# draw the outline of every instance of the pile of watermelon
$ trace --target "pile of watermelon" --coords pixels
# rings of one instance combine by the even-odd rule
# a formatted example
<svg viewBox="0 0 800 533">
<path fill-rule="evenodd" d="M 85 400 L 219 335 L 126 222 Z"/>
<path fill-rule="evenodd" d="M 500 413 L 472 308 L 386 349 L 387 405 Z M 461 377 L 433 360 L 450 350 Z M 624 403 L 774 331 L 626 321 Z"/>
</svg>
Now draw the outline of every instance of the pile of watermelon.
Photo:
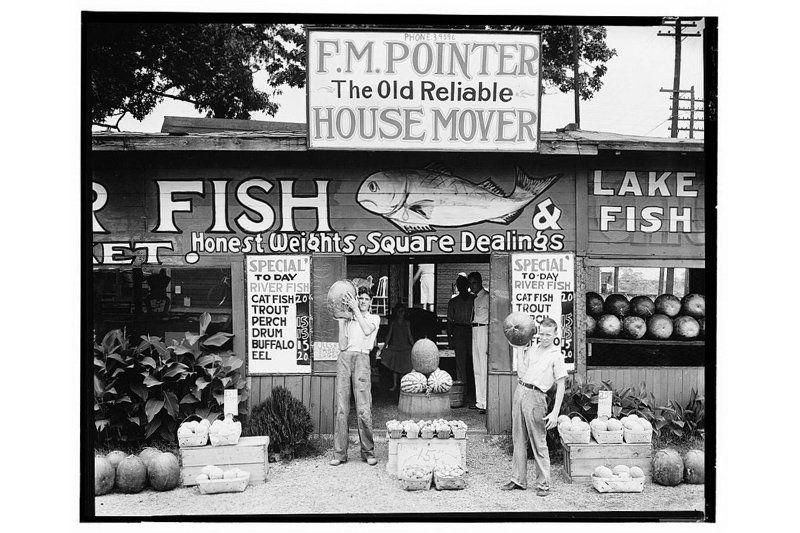
<svg viewBox="0 0 800 533">
<path fill-rule="evenodd" d="M 663 486 L 676 486 L 683 482 L 690 484 L 704 484 L 704 452 L 694 449 L 688 450 L 682 457 L 675 449 L 664 449 L 656 452 L 653 458 L 653 481 Z"/>
<path fill-rule="evenodd" d="M 587 336 L 591 337 L 665 340 L 669 339 L 686 340 L 694 340 L 705 336 L 705 297 L 699 294 L 688 294 L 681 299 L 671 294 L 662 294 L 653 300 L 647 296 L 637 296 L 630 299 L 621 294 L 612 294 L 604 299 L 599 293 L 587 292 L 586 299 L 587 314 L 586 318 Z"/>
<path fill-rule="evenodd" d="M 452 388 L 453 380 L 449 373 L 438 368 L 439 358 L 438 348 L 431 340 L 424 338 L 417 341 L 412 348 L 412 371 L 402 377 L 400 385 L 402 391 L 408 393 L 446 393 Z"/>
<path fill-rule="evenodd" d="M 132 494 L 141 492 L 148 484 L 153 489 L 159 491 L 167 491 L 176 488 L 180 482 L 180 465 L 177 457 L 171 453 L 148 447 L 141 451 L 138 455 L 129 455 L 121 451 L 113 451 L 104 456 L 98 454 L 95 458 L 95 495 L 107 494 L 116 488 L 119 492 Z"/>
</svg>

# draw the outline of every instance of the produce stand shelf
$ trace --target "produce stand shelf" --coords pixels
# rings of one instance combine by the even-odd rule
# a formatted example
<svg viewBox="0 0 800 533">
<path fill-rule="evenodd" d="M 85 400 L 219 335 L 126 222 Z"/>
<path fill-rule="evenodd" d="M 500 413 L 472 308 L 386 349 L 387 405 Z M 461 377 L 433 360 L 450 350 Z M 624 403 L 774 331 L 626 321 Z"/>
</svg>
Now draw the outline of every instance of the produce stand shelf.
<svg viewBox="0 0 800 533">
<path fill-rule="evenodd" d="M 625 339 L 603 338 L 587 338 L 587 343 L 594 344 L 618 344 L 641 345 L 654 345 L 677 346 L 704 346 L 706 341 L 661 340 L 643 339 Z"/>
<path fill-rule="evenodd" d="M 589 444 L 569 444 L 562 442 L 565 472 L 572 482 L 591 482 L 593 472 L 599 466 L 605 466 L 612 468 L 620 463 L 630 467 L 638 466 L 643 470 L 646 480 L 650 479 L 652 471 L 652 461 L 653 451 L 651 443 L 641 444 L 598 444 L 593 438 Z"/>
</svg>

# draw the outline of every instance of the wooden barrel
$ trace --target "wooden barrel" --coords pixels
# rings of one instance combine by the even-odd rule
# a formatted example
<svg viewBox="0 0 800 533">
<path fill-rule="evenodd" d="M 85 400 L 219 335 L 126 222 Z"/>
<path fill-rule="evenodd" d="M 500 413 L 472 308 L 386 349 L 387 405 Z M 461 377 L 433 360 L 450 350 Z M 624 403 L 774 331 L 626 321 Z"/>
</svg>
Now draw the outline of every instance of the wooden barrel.
<svg viewBox="0 0 800 533">
<path fill-rule="evenodd" d="M 454 381 L 450 390 L 450 404 L 451 408 L 459 408 L 464 406 L 465 400 L 465 396 L 466 386 L 465 382 L 461 381 Z"/>
<path fill-rule="evenodd" d="M 399 398 L 398 411 L 401 419 L 411 419 L 415 420 L 424 419 L 449 418 L 451 405 L 450 392 L 426 395 L 425 393 L 409 393 L 401 391 Z"/>
</svg>

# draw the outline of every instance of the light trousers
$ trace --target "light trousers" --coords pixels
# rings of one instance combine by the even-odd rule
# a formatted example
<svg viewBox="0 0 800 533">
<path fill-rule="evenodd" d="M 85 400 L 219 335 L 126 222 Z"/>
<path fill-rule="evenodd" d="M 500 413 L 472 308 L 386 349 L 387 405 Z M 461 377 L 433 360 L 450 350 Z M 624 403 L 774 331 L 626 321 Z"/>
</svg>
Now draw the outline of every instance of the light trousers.
<svg viewBox="0 0 800 533">
<path fill-rule="evenodd" d="M 369 354 L 353 351 L 344 351 L 339 354 L 337 362 L 336 393 L 336 409 L 334 427 L 334 458 L 343 462 L 347 460 L 348 438 L 348 419 L 350 408 L 350 400 L 351 384 L 357 412 L 358 429 L 362 460 L 374 456 L 374 444 L 371 414 L 371 371 Z"/>
<path fill-rule="evenodd" d="M 547 414 L 547 397 L 545 393 L 537 389 L 531 389 L 518 385 L 515 391 L 512 406 L 512 438 L 513 442 L 512 479 L 519 486 L 527 488 L 527 442 L 530 441 L 533 452 L 536 482 L 537 489 L 549 490 L 550 480 L 550 462 L 546 439 L 546 424 L 543 417 Z"/>
<path fill-rule="evenodd" d="M 486 409 L 487 383 L 488 347 L 488 326 L 472 326 L 472 351 L 473 369 L 475 380 L 475 385 L 476 407 L 482 409 Z"/>
</svg>

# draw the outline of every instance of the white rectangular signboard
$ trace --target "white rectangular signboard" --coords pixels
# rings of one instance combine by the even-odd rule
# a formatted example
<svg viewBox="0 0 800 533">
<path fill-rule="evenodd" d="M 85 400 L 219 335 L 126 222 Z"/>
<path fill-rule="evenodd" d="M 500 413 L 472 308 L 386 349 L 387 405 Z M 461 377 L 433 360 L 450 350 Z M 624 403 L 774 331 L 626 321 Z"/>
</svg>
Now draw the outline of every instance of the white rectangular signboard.
<svg viewBox="0 0 800 533">
<path fill-rule="evenodd" d="M 538 151 L 540 103 L 541 38 L 539 34 L 530 32 L 474 33 L 438 31 L 360 31 L 311 29 L 308 33 L 308 142 L 311 149 L 385 150 Z"/>
<path fill-rule="evenodd" d="M 307 255 L 246 255 L 245 260 L 248 375 L 277 374 L 310 374 L 312 359 L 310 302 L 311 286 L 311 258 Z"/>
<path fill-rule="evenodd" d="M 557 337 L 555 341 L 561 348 L 569 368 L 574 370 L 574 346 L 573 342 L 575 281 L 574 264 L 574 253 L 521 253 L 512 255 L 511 275 L 512 281 L 511 303 L 512 312 L 522 312 L 532 315 L 538 324 L 546 317 L 552 318 L 558 325 Z M 539 342 L 536 336 L 533 342 Z"/>
</svg>

